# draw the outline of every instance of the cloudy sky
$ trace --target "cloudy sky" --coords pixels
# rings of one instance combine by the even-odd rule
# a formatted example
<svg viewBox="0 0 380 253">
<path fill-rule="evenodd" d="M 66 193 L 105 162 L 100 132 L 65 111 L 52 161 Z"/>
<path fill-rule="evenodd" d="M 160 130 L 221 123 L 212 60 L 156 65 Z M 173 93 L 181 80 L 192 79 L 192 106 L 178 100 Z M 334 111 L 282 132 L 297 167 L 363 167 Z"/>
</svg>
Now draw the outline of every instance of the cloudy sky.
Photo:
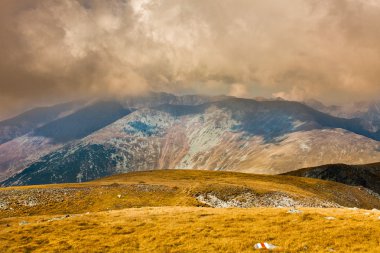
<svg viewBox="0 0 380 253">
<path fill-rule="evenodd" d="M 380 0 L 217 0 L 29 0 L 0 0 L 0 119 L 36 105 L 50 104 L 82 97 L 117 96 L 142 93 L 148 91 L 163 91 L 181 94 L 195 93 L 210 94 L 226 94 L 244 97 L 277 96 L 293 100 L 316 98 L 326 103 L 335 104 L 354 101 L 376 99 L 380 93 Z"/>
</svg>

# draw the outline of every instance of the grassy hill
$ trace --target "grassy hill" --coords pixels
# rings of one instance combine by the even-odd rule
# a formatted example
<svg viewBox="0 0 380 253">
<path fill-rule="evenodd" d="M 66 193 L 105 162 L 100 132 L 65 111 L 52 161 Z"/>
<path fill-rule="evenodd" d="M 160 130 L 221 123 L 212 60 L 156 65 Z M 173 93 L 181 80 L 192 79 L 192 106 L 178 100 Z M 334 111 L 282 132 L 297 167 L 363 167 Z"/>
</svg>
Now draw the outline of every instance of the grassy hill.
<svg viewBox="0 0 380 253">
<path fill-rule="evenodd" d="M 380 199 L 376 196 L 359 187 L 353 187 L 338 183 L 313 179 L 287 176 L 270 176 L 228 172 L 198 171 L 168 170 L 137 172 L 117 175 L 86 183 L 0 188 L 0 217 L 6 217 L 32 215 L 83 213 L 137 207 L 178 206 L 244 207 L 337 207 L 341 206 L 365 208 L 369 209 L 380 208 Z"/>
<path fill-rule="evenodd" d="M 371 163 L 373 164 L 357 165 L 335 164 L 329 164 L 315 167 L 307 168 L 289 172 L 284 174 L 285 175 L 305 177 L 333 181 L 349 185 L 356 186 L 362 186 L 367 188 L 379 194 L 380 194 L 380 163 Z"/>
<path fill-rule="evenodd" d="M 267 176 L 228 172 L 163 170 L 157 171 L 137 172 L 113 176 L 86 183 L 0 188 L 0 252 L 7 252 L 205 252 L 254 252 L 253 245 L 258 242 L 266 241 L 280 246 L 278 252 L 379 252 L 380 212 L 374 209 L 368 210 L 342 207 L 380 208 L 380 199 L 361 188 L 321 180 L 288 176 Z M 293 214 L 290 210 L 296 210 Z"/>
</svg>

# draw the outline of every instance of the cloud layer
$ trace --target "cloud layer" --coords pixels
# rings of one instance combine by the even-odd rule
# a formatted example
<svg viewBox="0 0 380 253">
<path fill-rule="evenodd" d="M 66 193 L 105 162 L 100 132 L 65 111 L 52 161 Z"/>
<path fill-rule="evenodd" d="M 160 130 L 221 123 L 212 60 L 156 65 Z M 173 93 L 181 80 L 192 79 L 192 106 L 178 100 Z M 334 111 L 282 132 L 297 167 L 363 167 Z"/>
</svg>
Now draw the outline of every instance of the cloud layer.
<svg viewBox="0 0 380 253">
<path fill-rule="evenodd" d="M 258 0 L 108 0 L 26 0 L 22 1 L 2 0 L 0 6 L 0 117 L 30 105 L 67 100 L 83 96 L 98 96 L 102 95 L 120 96 L 148 91 L 163 91 L 181 93 L 227 94 L 248 97 L 273 95 L 298 100 L 313 97 L 329 103 L 336 103 L 374 99 L 380 91 L 380 1 L 374 0 L 295 0 L 291 1 L 273 0 L 262 1 Z"/>
</svg>

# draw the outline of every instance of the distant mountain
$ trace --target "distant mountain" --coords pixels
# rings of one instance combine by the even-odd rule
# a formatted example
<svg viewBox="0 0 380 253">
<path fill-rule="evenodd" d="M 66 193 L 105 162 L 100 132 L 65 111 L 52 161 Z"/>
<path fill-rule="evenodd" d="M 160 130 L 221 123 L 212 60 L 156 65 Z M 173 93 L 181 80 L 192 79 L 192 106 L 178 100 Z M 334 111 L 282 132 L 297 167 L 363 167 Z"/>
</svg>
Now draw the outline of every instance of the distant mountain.
<svg viewBox="0 0 380 253">
<path fill-rule="evenodd" d="M 380 102 L 374 102 L 376 101 L 368 102 L 357 102 L 341 106 L 331 105 L 333 106 L 326 106 L 322 103 L 316 100 L 311 99 L 303 102 L 307 105 L 319 111 L 338 117 L 351 119 L 354 118 L 360 119 L 361 125 L 366 129 L 371 132 L 378 132 L 380 129 Z"/>
<path fill-rule="evenodd" d="M 82 138 L 108 125 L 130 113 L 131 109 L 125 109 L 120 103 L 111 101 L 102 101 L 90 105 L 77 111 L 74 113 L 62 118 L 56 120 L 34 130 L 32 134 L 35 136 L 39 136 L 51 139 L 54 142 L 64 143 L 73 140 Z"/>
<path fill-rule="evenodd" d="M 0 145 L 0 180 L 6 177 L 16 173 L 23 169 L 30 164 L 36 161 L 41 157 L 55 150 L 72 141 L 78 140 L 108 125 L 130 113 L 132 111 L 124 108 L 120 103 L 112 101 L 110 102 L 105 101 L 90 104 L 63 117 L 57 117 L 57 119 L 43 125 L 32 130 L 27 134 Z M 49 109 L 49 112 L 54 111 Z"/>
<path fill-rule="evenodd" d="M 54 148 L 29 161 L 22 169 L 14 170 L 2 184 L 11 185 L 39 184 L 87 181 L 104 176 L 126 172 L 156 169 L 189 169 L 224 170 L 268 174 L 277 174 L 300 168 L 329 163 L 368 163 L 380 160 L 380 132 L 371 132 L 362 125 L 360 119 L 346 119 L 336 117 L 323 113 L 301 103 L 277 100 L 269 100 L 261 101 L 228 97 L 206 97 L 188 96 L 178 97 L 168 94 L 153 94 L 140 98 L 126 99 L 111 106 L 115 111 L 117 116 L 108 121 L 103 121 L 98 125 L 94 124 L 93 119 L 109 113 L 101 111 L 102 106 L 87 113 L 79 112 L 80 116 L 69 116 L 53 122 L 31 133 L 34 137 L 49 139 Z"/>
<path fill-rule="evenodd" d="M 80 139 L 97 130 L 128 114 L 134 108 L 141 108 L 173 103 L 173 104 L 196 105 L 211 101 L 224 100 L 225 96 L 212 97 L 192 95 L 176 96 L 165 93 L 152 93 L 137 97 L 130 96 L 118 101 L 90 102 L 88 101 L 74 103 L 70 103 L 43 108 L 38 108 L 22 114 L 13 119 L 2 122 L 0 124 L 7 126 L 11 125 L 18 129 L 20 124 L 24 126 L 23 131 L 19 131 L 18 134 L 11 137 L 8 142 L 0 145 L 0 181 L 12 175 L 21 171 L 26 167 L 45 155 L 73 141 Z M 22 122 L 33 122 L 27 124 Z M 9 135 L 4 133 L 4 137 Z"/>
<path fill-rule="evenodd" d="M 57 105 L 49 107 L 41 107 L 30 110 L 15 117 L 0 122 L 0 145 L 15 138 L 19 137 L 33 130 L 34 129 L 54 120 L 67 114 L 71 112 L 81 106 L 81 102 L 71 102 Z"/>
<path fill-rule="evenodd" d="M 373 132 L 379 132 L 380 128 L 380 102 L 375 103 L 375 102 L 369 104 L 368 109 L 364 112 L 358 115 L 358 117 L 364 120 L 364 126 L 368 129 Z"/>
<path fill-rule="evenodd" d="M 380 163 L 372 163 L 374 164 L 358 165 L 334 164 L 323 165 L 316 167 L 302 169 L 285 173 L 285 175 L 299 176 L 302 177 L 314 178 L 338 182 L 354 186 L 362 186 L 380 194 Z"/>
<path fill-rule="evenodd" d="M 161 92 L 157 93 L 155 92 L 151 92 L 144 95 L 138 96 L 128 96 L 118 101 L 121 103 L 127 108 L 148 108 L 155 107 L 166 104 L 175 105 L 184 105 L 191 106 L 198 105 L 210 102 L 221 101 L 232 97 L 226 96 L 215 96 L 193 95 L 189 95 L 177 96 L 172 94 Z"/>
</svg>

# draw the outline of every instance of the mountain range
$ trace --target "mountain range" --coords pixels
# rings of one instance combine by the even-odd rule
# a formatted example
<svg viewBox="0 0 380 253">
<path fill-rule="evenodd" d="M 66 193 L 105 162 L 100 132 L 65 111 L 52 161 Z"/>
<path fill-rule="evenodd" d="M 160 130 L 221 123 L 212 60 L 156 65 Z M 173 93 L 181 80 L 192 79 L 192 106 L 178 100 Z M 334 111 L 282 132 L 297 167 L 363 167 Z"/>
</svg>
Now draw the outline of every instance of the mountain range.
<svg viewBox="0 0 380 253">
<path fill-rule="evenodd" d="M 337 112 L 344 110 L 339 107 L 327 107 L 317 101 L 303 103 L 283 100 L 247 99 L 224 96 L 213 97 L 193 95 L 179 96 L 163 93 L 152 93 L 138 97 L 128 97 L 117 100 L 74 102 L 43 108 L 37 108 L 11 119 L 0 122 L 0 180 L 2 186 L 90 181 L 100 177 L 127 172 L 160 169 L 187 169 L 220 170 L 266 174 L 279 174 L 297 170 L 302 168 L 332 163 L 362 164 L 380 161 L 380 112 L 376 104 L 368 104 L 350 115 Z"/>
</svg>

